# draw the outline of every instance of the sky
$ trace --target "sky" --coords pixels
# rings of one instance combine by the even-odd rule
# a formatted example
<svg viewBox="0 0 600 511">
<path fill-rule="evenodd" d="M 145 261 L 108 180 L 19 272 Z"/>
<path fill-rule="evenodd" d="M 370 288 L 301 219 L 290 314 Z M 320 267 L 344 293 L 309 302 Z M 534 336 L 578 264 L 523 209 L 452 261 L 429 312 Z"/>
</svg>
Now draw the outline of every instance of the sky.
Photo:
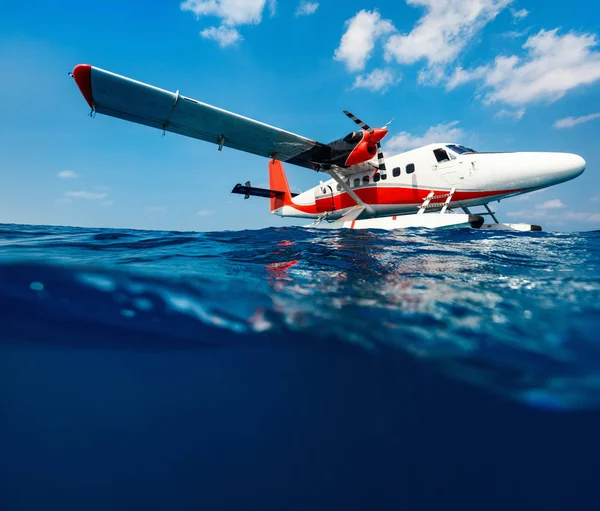
<svg viewBox="0 0 600 511">
<path fill-rule="evenodd" d="M 492 205 L 502 221 L 536 223 L 548 230 L 600 230 L 600 4 L 586 0 L 380 0 L 366 4 L 360 1 L 248 0 L 124 1 L 82 2 L 73 0 L 0 2 L 0 222 L 101 227 L 203 231 L 306 224 L 301 221 L 272 216 L 267 200 L 229 194 L 234 185 L 249 180 L 256 186 L 268 186 L 267 159 L 214 145 L 100 115 L 89 118 L 89 108 L 68 73 L 76 64 L 87 63 L 238 113 L 325 143 L 344 136 L 355 127 L 341 112 L 346 108 L 371 125 L 380 126 L 394 118 L 382 147 L 387 155 L 435 141 L 455 141 L 482 151 L 553 151 L 577 153 L 587 159 L 587 171 L 574 181 Z M 285 168 L 293 192 L 309 189 L 328 177 L 290 164 Z"/>
</svg>

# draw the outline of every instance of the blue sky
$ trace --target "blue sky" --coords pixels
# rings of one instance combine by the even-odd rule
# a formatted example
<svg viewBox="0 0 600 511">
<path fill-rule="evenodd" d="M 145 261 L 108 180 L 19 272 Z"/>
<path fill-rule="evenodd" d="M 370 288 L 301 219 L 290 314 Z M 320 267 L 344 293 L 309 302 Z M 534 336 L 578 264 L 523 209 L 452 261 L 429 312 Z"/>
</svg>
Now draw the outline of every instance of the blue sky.
<svg viewBox="0 0 600 511">
<path fill-rule="evenodd" d="M 0 222 L 187 230 L 235 229 L 298 224 L 269 214 L 267 201 L 230 195 L 232 186 L 249 179 L 256 185 L 268 184 L 267 160 L 228 149 L 218 153 L 216 146 L 105 117 L 88 118 L 89 108 L 67 73 L 78 63 L 89 63 L 277 126 L 327 143 L 344 135 L 353 128 L 341 110 L 348 109 L 372 125 L 382 125 L 395 116 L 383 149 L 391 153 L 437 139 L 452 139 L 480 150 L 564 151 L 578 153 L 587 160 L 587 171 L 574 181 L 494 206 L 503 221 L 529 221 L 553 230 L 600 229 L 600 44 L 600 6 L 588 0 L 439 0 L 314 2 L 254 0 L 123 1 L 84 2 L 3 2 L 0 25 Z M 325 178 L 300 167 L 287 166 L 288 179 L 296 192 L 313 186 Z"/>
</svg>

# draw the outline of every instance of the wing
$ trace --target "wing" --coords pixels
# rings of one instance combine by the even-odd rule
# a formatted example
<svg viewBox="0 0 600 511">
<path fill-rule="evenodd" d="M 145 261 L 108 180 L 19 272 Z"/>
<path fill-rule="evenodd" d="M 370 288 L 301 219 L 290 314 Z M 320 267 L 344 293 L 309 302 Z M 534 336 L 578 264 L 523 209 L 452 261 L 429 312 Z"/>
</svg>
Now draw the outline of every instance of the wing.
<svg viewBox="0 0 600 511">
<path fill-rule="evenodd" d="M 312 161 L 312 157 L 327 146 L 318 142 L 237 114 L 180 95 L 178 91 L 174 93 L 88 65 L 83 64 L 75 67 L 72 74 L 80 90 L 92 109 L 99 113 L 232 148 L 270 158 L 276 159 L 316 170 L 320 167 Z"/>
</svg>

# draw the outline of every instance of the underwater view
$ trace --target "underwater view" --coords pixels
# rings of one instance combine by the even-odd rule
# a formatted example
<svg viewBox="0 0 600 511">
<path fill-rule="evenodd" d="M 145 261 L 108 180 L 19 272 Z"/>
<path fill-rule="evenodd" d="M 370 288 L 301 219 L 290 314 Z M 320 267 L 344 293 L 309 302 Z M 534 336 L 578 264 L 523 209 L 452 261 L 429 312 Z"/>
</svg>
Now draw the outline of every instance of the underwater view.
<svg viewBox="0 0 600 511">
<path fill-rule="evenodd" d="M 218 232 L 169 232 L 14 225 L 0 225 L 0 509 L 443 509 L 600 509 L 596 475 L 600 449 L 600 233 L 499 232 L 473 229 L 384 231 L 320 230 L 290 227 Z"/>
</svg>

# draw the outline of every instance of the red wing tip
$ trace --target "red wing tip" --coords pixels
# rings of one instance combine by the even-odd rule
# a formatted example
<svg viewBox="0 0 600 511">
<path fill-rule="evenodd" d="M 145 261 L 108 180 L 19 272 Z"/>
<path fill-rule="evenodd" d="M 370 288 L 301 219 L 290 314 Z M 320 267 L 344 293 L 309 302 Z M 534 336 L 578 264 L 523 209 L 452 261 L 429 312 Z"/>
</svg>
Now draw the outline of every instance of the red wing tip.
<svg viewBox="0 0 600 511">
<path fill-rule="evenodd" d="M 72 75 L 75 80 L 77 85 L 88 104 L 89 104 L 90 108 L 94 108 L 94 104 L 93 100 L 91 78 L 91 72 L 92 66 L 88 64 L 79 64 L 72 70 Z"/>
</svg>

